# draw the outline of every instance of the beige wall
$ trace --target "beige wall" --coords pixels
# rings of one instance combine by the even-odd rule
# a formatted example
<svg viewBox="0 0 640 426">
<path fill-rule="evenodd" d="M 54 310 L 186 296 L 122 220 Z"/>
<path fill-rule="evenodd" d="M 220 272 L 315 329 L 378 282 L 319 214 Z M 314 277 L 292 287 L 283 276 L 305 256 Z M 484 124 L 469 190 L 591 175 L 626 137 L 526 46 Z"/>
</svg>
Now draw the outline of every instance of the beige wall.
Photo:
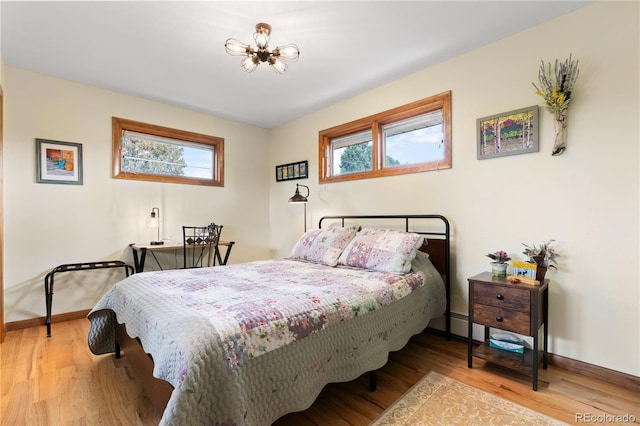
<svg viewBox="0 0 640 426">
<path fill-rule="evenodd" d="M 146 228 L 144 222 L 152 207 L 160 207 L 163 238 L 181 239 L 181 225 L 207 224 L 212 221 L 224 225 L 223 238 L 237 241 L 229 261 L 234 263 L 268 257 L 268 186 L 266 182 L 268 146 L 267 130 L 198 113 L 5 66 L 3 77 L 5 86 L 4 185 L 5 225 L 5 320 L 9 322 L 45 316 L 43 281 L 45 274 L 59 264 L 117 259 L 133 262 L 127 244 L 155 239 L 153 231 Z M 111 178 L 111 120 L 113 116 L 223 137 L 225 141 L 225 188 L 119 180 Z M 84 186 L 35 183 L 35 138 L 81 143 L 83 150 Z M 108 287 L 121 277 L 121 273 L 105 276 L 101 271 L 57 275 L 54 302 L 54 314 L 91 308 Z M 166 256 L 167 265 L 176 262 L 175 256 Z M 146 265 L 154 266 L 151 258 Z"/>
<path fill-rule="evenodd" d="M 559 270 L 550 272 L 550 349 L 556 354 L 640 376 L 639 254 L 639 65 L 638 2 L 602 2 L 583 9 L 355 97 L 276 129 L 271 134 L 271 165 L 309 159 L 311 179 L 302 182 L 310 186 L 309 219 L 314 227 L 323 214 L 441 213 L 453 223 L 454 266 L 452 303 L 454 312 L 467 314 L 467 277 L 490 268 L 485 254 L 502 248 L 523 261 L 521 243 L 535 243 L 555 238 L 561 255 Z M 449 170 L 318 186 L 318 131 L 447 90 L 452 90 L 453 168 Z M 575 103 L 570 107 L 568 149 L 562 156 L 552 157 L 553 129 L 551 114 L 540 108 L 540 152 L 494 159 L 476 160 L 476 118 L 542 103 L 531 84 L 536 79 L 540 62 L 567 58 L 571 52 L 580 62 L 580 74 L 575 91 Z M 302 231 L 302 207 L 285 203 L 294 191 L 295 183 L 276 183 L 271 179 L 270 219 L 273 256 L 285 255 Z"/>
<path fill-rule="evenodd" d="M 225 237 L 237 240 L 231 263 L 286 255 L 302 231 L 302 207 L 285 202 L 294 193 L 295 183 L 275 183 L 274 165 L 308 159 L 311 179 L 299 181 L 311 187 L 308 220 L 311 228 L 322 215 L 342 213 L 442 213 L 453 222 L 454 271 L 453 311 L 467 314 L 467 277 L 488 268 L 486 253 L 501 248 L 519 258 L 523 242 L 533 243 L 554 237 L 562 254 L 559 271 L 551 271 L 550 351 L 561 355 L 640 376 L 639 195 L 638 2 L 602 2 L 386 85 L 270 131 L 198 113 L 65 81 L 6 66 L 0 67 L 5 96 L 4 156 L 5 318 L 7 322 L 44 316 L 43 278 L 57 264 L 81 261 L 116 259 L 131 260 L 127 244 L 153 238 L 142 223 L 151 206 L 162 208 L 164 238 L 178 238 L 181 224 L 215 221 L 225 224 Z M 317 179 L 317 135 L 320 130 L 447 90 L 453 92 L 453 168 L 449 170 L 319 186 Z M 116 180 L 111 178 L 111 116 L 116 116 L 225 137 L 225 188 L 207 188 Z M 477 161 L 475 119 L 483 116 L 541 103 L 530 83 L 536 80 L 540 60 L 564 59 L 571 53 L 580 60 L 581 73 L 570 112 L 569 148 L 561 157 L 550 157 L 554 129 L 550 115 L 541 108 L 539 153 Z M 84 154 L 84 186 L 35 184 L 35 137 L 82 143 Z M 92 275 L 57 281 L 53 314 L 90 308 L 119 275 Z M 524 190 L 533 194 L 529 207 L 511 202 L 511 196 Z"/>
</svg>

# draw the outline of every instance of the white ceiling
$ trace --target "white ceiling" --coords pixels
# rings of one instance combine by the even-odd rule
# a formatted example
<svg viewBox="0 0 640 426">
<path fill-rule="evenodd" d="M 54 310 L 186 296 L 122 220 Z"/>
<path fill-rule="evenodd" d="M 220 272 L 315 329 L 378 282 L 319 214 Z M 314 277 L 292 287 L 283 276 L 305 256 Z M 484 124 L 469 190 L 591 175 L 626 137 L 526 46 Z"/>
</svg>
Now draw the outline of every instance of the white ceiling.
<svg viewBox="0 0 640 426">
<path fill-rule="evenodd" d="M 587 1 L 274 1 L 185 1 L 60 2 L 56 1 L 28 2 L 2 0 L 0 4 L 1 28 L 1 54 L 5 64 L 111 90 L 179 106 L 267 128 L 274 127 L 342 100 L 523 30 L 591 3 Z M 290 64 L 287 72 L 280 76 L 264 64 L 251 74 L 241 71 L 239 57 L 228 56 L 224 48 L 225 39 L 234 38 L 254 46 L 253 33 L 257 22 L 266 22 L 272 26 L 270 47 L 294 42 L 301 50 L 300 60 Z"/>
</svg>

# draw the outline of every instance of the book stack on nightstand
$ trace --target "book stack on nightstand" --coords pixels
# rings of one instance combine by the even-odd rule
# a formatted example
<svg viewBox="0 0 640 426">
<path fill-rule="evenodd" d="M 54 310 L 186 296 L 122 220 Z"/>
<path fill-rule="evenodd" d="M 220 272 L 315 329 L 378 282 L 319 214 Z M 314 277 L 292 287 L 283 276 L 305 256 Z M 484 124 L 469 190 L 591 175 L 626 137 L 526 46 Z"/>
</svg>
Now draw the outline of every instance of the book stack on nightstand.
<svg viewBox="0 0 640 426">
<path fill-rule="evenodd" d="M 549 279 L 539 284 L 513 283 L 508 281 L 506 277 L 495 277 L 489 272 L 484 272 L 468 279 L 469 285 L 468 362 L 468 367 L 472 368 L 473 356 L 487 361 L 531 374 L 533 390 L 537 390 L 538 374 L 538 365 L 542 359 L 544 369 L 547 369 L 548 313 L 548 289 Z M 522 351 L 518 346 L 513 346 L 514 351 L 506 350 L 504 331 L 533 338 L 533 349 L 522 347 Z M 480 346 L 474 349 L 473 328 L 474 322 L 484 326 L 484 340 Z M 542 351 L 539 346 L 539 330 L 544 325 Z M 491 327 L 499 331 L 490 336 Z"/>
</svg>

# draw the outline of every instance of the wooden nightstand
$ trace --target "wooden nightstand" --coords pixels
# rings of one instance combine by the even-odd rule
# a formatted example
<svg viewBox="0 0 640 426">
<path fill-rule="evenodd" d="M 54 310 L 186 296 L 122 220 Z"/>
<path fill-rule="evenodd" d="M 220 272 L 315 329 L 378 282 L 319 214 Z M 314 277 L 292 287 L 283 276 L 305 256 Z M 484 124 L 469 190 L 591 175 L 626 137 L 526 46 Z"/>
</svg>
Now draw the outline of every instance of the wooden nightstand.
<svg viewBox="0 0 640 426">
<path fill-rule="evenodd" d="M 532 285 L 520 283 L 510 283 L 505 277 L 495 277 L 489 272 L 484 272 L 468 279 L 469 285 L 468 367 L 472 369 L 472 361 L 474 356 L 490 362 L 528 373 L 532 375 L 532 387 L 536 392 L 538 381 L 538 366 L 541 358 L 543 362 L 543 369 L 547 369 L 548 327 L 548 279 L 539 285 Z M 490 328 L 505 330 L 533 338 L 533 349 L 525 349 L 524 355 L 489 347 L 489 340 Z M 484 326 L 484 342 L 474 350 L 472 332 L 474 322 Z M 542 348 L 541 352 L 539 339 L 540 329 L 544 325 Z"/>
</svg>

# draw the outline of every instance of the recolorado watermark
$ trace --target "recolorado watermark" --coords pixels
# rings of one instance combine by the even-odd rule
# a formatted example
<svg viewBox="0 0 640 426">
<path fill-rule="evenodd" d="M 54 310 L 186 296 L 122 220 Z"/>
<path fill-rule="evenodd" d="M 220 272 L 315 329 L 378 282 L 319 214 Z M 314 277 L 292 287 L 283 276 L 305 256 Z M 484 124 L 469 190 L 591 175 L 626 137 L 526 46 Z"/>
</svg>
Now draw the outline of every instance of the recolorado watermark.
<svg viewBox="0 0 640 426">
<path fill-rule="evenodd" d="M 628 413 L 624 414 L 603 414 L 581 413 L 575 413 L 575 419 L 576 423 L 613 423 L 617 424 L 628 423 L 632 423 L 636 421 L 636 417 L 633 415 Z"/>
</svg>

